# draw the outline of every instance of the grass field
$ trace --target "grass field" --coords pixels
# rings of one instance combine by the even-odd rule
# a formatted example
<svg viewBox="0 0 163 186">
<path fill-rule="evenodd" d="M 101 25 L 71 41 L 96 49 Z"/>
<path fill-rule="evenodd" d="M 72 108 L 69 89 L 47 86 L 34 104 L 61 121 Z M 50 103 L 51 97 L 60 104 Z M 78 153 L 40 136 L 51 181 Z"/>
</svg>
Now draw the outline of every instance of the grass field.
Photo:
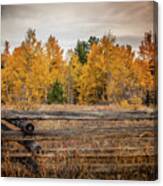
<svg viewBox="0 0 163 186">
<path fill-rule="evenodd" d="M 147 180 L 153 180 L 157 178 L 157 121 L 153 119 L 121 120 L 102 120 L 34 120 L 33 122 L 37 135 L 15 135 L 11 133 L 8 135 L 4 135 L 2 130 L 2 176 L 35 177 L 65 178 L 106 179 L 124 179 Z M 50 106 L 49 108 L 42 106 L 40 110 L 74 111 L 95 111 L 110 110 L 105 106 L 88 107 L 76 106 L 67 107 L 59 106 Z M 41 151 L 38 153 L 33 153 L 29 151 L 18 141 L 32 140 L 38 143 L 41 147 Z M 115 111 L 113 107 L 111 111 Z M 152 111 L 151 107 L 148 111 Z"/>
</svg>

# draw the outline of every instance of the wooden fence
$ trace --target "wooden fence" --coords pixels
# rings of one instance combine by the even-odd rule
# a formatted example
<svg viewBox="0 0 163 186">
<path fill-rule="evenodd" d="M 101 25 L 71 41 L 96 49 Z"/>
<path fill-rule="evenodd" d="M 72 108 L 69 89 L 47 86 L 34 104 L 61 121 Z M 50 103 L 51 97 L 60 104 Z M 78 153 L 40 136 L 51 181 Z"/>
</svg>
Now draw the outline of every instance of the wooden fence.
<svg viewBox="0 0 163 186">
<path fill-rule="evenodd" d="M 33 177 L 53 177 L 76 178 L 116 179 L 129 179 L 152 180 L 157 179 L 157 112 L 132 111 L 128 112 L 96 111 L 75 111 L 71 112 L 65 111 L 29 111 L 7 110 L 2 110 L 1 114 L 2 122 L 2 163 L 7 155 L 14 162 L 18 161 L 25 165 L 29 169 L 33 172 Z M 39 129 L 37 122 L 42 121 L 52 121 L 53 119 L 54 128 L 53 130 L 49 129 Z M 56 128 L 55 127 L 57 121 L 65 121 L 69 122 L 66 127 Z M 42 174 L 40 162 L 46 159 L 46 174 Z"/>
</svg>

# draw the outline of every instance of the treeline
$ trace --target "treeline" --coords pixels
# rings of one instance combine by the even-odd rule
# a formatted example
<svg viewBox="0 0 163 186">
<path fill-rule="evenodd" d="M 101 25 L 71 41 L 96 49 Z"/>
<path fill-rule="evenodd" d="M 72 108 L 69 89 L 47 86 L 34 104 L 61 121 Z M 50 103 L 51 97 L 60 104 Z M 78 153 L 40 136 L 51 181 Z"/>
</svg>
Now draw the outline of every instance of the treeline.
<svg viewBox="0 0 163 186">
<path fill-rule="evenodd" d="M 109 104 L 111 103 L 120 104 L 125 101 L 129 104 L 149 104 L 150 97 L 153 96 L 152 100 L 155 100 L 156 96 L 154 92 L 156 91 L 155 81 L 156 73 L 157 51 L 155 42 L 150 31 L 144 34 L 144 38 L 140 44 L 138 54 L 135 53 L 130 45 L 124 46 L 117 44 L 116 37 L 111 34 L 105 35 L 101 38 L 99 38 L 92 36 L 86 41 L 77 41 L 76 47 L 68 51 L 66 61 L 63 57 L 63 51 L 58 44 L 58 42 L 55 37 L 50 36 L 45 44 L 38 40 L 36 36 L 35 30 L 28 29 L 26 37 L 19 47 L 15 48 L 10 54 L 9 43 L 10 42 L 6 41 L 4 51 L 1 56 L 2 88 L 2 102 L 5 104 L 40 103 L 60 103 L 83 104 Z"/>
</svg>

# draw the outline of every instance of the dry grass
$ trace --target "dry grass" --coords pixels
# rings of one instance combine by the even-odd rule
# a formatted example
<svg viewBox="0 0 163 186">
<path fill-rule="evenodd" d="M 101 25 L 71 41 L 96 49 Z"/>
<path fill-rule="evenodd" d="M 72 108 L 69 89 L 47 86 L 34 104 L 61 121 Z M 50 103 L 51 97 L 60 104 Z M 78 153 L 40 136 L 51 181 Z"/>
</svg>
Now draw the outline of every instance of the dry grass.
<svg viewBox="0 0 163 186">
<path fill-rule="evenodd" d="M 38 165 L 39 170 L 38 172 L 34 172 L 21 163 L 20 163 L 18 159 L 14 160 L 9 157 L 12 150 L 20 149 L 18 151 L 25 151 L 24 147 L 15 142 L 4 142 L 6 145 L 6 151 L 2 150 L 3 159 L 2 160 L 2 176 L 23 177 L 39 177 L 62 178 L 74 178 L 97 179 L 118 179 L 151 180 L 157 179 L 157 153 L 155 148 L 157 135 L 153 132 L 145 131 L 137 131 L 137 135 L 126 129 L 126 136 L 121 136 L 122 134 L 120 127 L 126 127 L 129 129 L 133 127 L 143 127 L 152 128 L 157 124 L 152 120 L 135 120 L 131 121 L 127 120 L 123 121 L 76 121 L 56 120 L 36 121 L 34 123 L 36 130 L 79 130 L 83 131 L 92 129 L 93 133 L 83 134 L 79 136 L 64 137 L 53 140 L 37 140 L 43 149 L 54 150 L 53 157 L 42 157 L 39 155 L 32 155 L 32 159 L 34 159 Z M 92 106 L 56 105 L 41 105 L 36 108 L 42 110 L 69 110 L 73 111 L 80 110 L 111 110 L 118 109 L 108 106 Z M 101 133 L 99 131 L 103 129 L 117 129 L 117 136 L 109 137 L 110 133 L 105 132 Z M 84 151 L 84 149 L 97 149 L 98 151 L 90 152 Z M 108 152 L 102 149 L 110 149 L 113 148 L 119 148 L 119 150 L 113 150 Z M 129 148 L 138 148 L 134 151 L 127 150 Z M 132 166 L 125 166 L 130 165 Z"/>
<path fill-rule="evenodd" d="M 22 164 L 18 161 L 14 162 L 10 159 L 8 157 L 3 160 L 2 165 L 2 176 L 13 177 L 40 177 L 60 178 L 83 179 L 127 179 L 132 180 L 130 179 L 139 180 L 153 180 L 157 177 L 156 172 L 156 165 L 149 166 L 145 166 L 145 158 L 139 157 L 127 159 L 115 158 L 106 158 L 101 160 L 97 158 L 93 160 L 94 159 L 81 159 L 78 154 L 74 152 L 74 158 L 70 158 L 70 152 L 66 151 L 59 155 L 54 158 L 37 158 L 35 159 L 39 167 L 39 173 L 34 173 L 28 169 Z M 155 160 L 149 157 L 147 164 L 155 162 Z M 126 165 L 126 163 L 133 164 L 133 166 L 128 167 L 119 165 Z M 104 171 L 110 167 L 110 163 L 114 165 L 109 171 Z M 99 171 L 95 171 L 97 166 L 98 163 L 100 166 Z M 139 165 L 136 167 L 134 167 L 134 164 Z"/>
<path fill-rule="evenodd" d="M 117 111 L 139 110 L 146 111 L 152 111 L 155 109 L 154 106 L 148 107 L 144 105 L 139 104 L 135 104 L 131 105 L 127 104 L 127 106 L 123 104 L 119 105 L 120 104 L 101 105 L 86 105 L 62 104 L 49 104 L 51 105 L 43 104 L 29 104 L 29 106 L 26 102 L 26 104 L 15 105 L 11 105 L 7 104 L 8 105 L 2 105 L 2 108 L 5 109 L 18 109 L 23 110 L 21 109 L 28 110 L 38 110 L 43 111 L 41 110 L 52 111 L 72 111 L 100 111 L 104 110 Z"/>
</svg>

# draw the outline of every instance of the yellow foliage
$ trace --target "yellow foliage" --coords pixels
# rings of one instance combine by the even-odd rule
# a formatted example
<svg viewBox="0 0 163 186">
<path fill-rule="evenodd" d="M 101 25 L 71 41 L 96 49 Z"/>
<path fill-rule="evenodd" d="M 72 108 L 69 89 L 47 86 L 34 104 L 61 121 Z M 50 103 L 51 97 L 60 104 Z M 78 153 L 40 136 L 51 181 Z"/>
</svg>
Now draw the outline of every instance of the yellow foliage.
<svg viewBox="0 0 163 186">
<path fill-rule="evenodd" d="M 39 103 L 46 102 L 47 97 L 47 93 L 53 82 L 57 80 L 63 84 L 65 81 L 64 79 L 65 63 L 62 58 L 62 52 L 59 47 L 56 40 L 51 36 L 49 42 L 51 42 L 49 47 L 45 53 L 36 39 L 34 43 L 28 44 L 31 39 L 29 37 L 29 41 L 24 42 L 22 45 L 14 50 L 13 54 L 8 57 L 7 62 L 2 70 L 2 100 L 6 103 L 12 104 L 33 103 Z M 49 56 L 48 50 L 55 50 L 54 57 Z"/>
<path fill-rule="evenodd" d="M 93 43 L 87 55 L 87 62 L 83 64 L 79 61 L 79 57 L 73 51 L 69 61 L 63 60 L 63 50 L 59 47 L 58 42 L 53 36 L 50 36 L 45 46 L 41 46 L 41 42 L 37 41 L 34 31 L 28 30 L 26 41 L 22 42 L 21 46 L 15 49 L 12 54 L 6 53 L 2 54 L 3 67 L 2 70 L 2 101 L 5 103 L 14 104 L 39 103 L 46 103 L 48 91 L 56 81 L 62 85 L 64 90 L 64 97 L 66 97 L 68 102 L 73 103 L 87 104 L 106 103 L 117 103 L 123 107 L 128 109 L 129 105 L 143 104 L 143 99 L 147 91 L 151 91 L 155 89 L 155 78 L 150 68 L 154 68 L 155 59 L 154 55 L 155 53 L 154 44 L 149 40 L 149 45 L 151 49 L 149 51 L 146 42 L 140 47 L 141 53 L 146 56 L 143 58 L 136 58 L 135 54 L 130 46 L 120 46 L 114 43 L 109 37 L 105 36 L 98 42 Z"/>
</svg>

